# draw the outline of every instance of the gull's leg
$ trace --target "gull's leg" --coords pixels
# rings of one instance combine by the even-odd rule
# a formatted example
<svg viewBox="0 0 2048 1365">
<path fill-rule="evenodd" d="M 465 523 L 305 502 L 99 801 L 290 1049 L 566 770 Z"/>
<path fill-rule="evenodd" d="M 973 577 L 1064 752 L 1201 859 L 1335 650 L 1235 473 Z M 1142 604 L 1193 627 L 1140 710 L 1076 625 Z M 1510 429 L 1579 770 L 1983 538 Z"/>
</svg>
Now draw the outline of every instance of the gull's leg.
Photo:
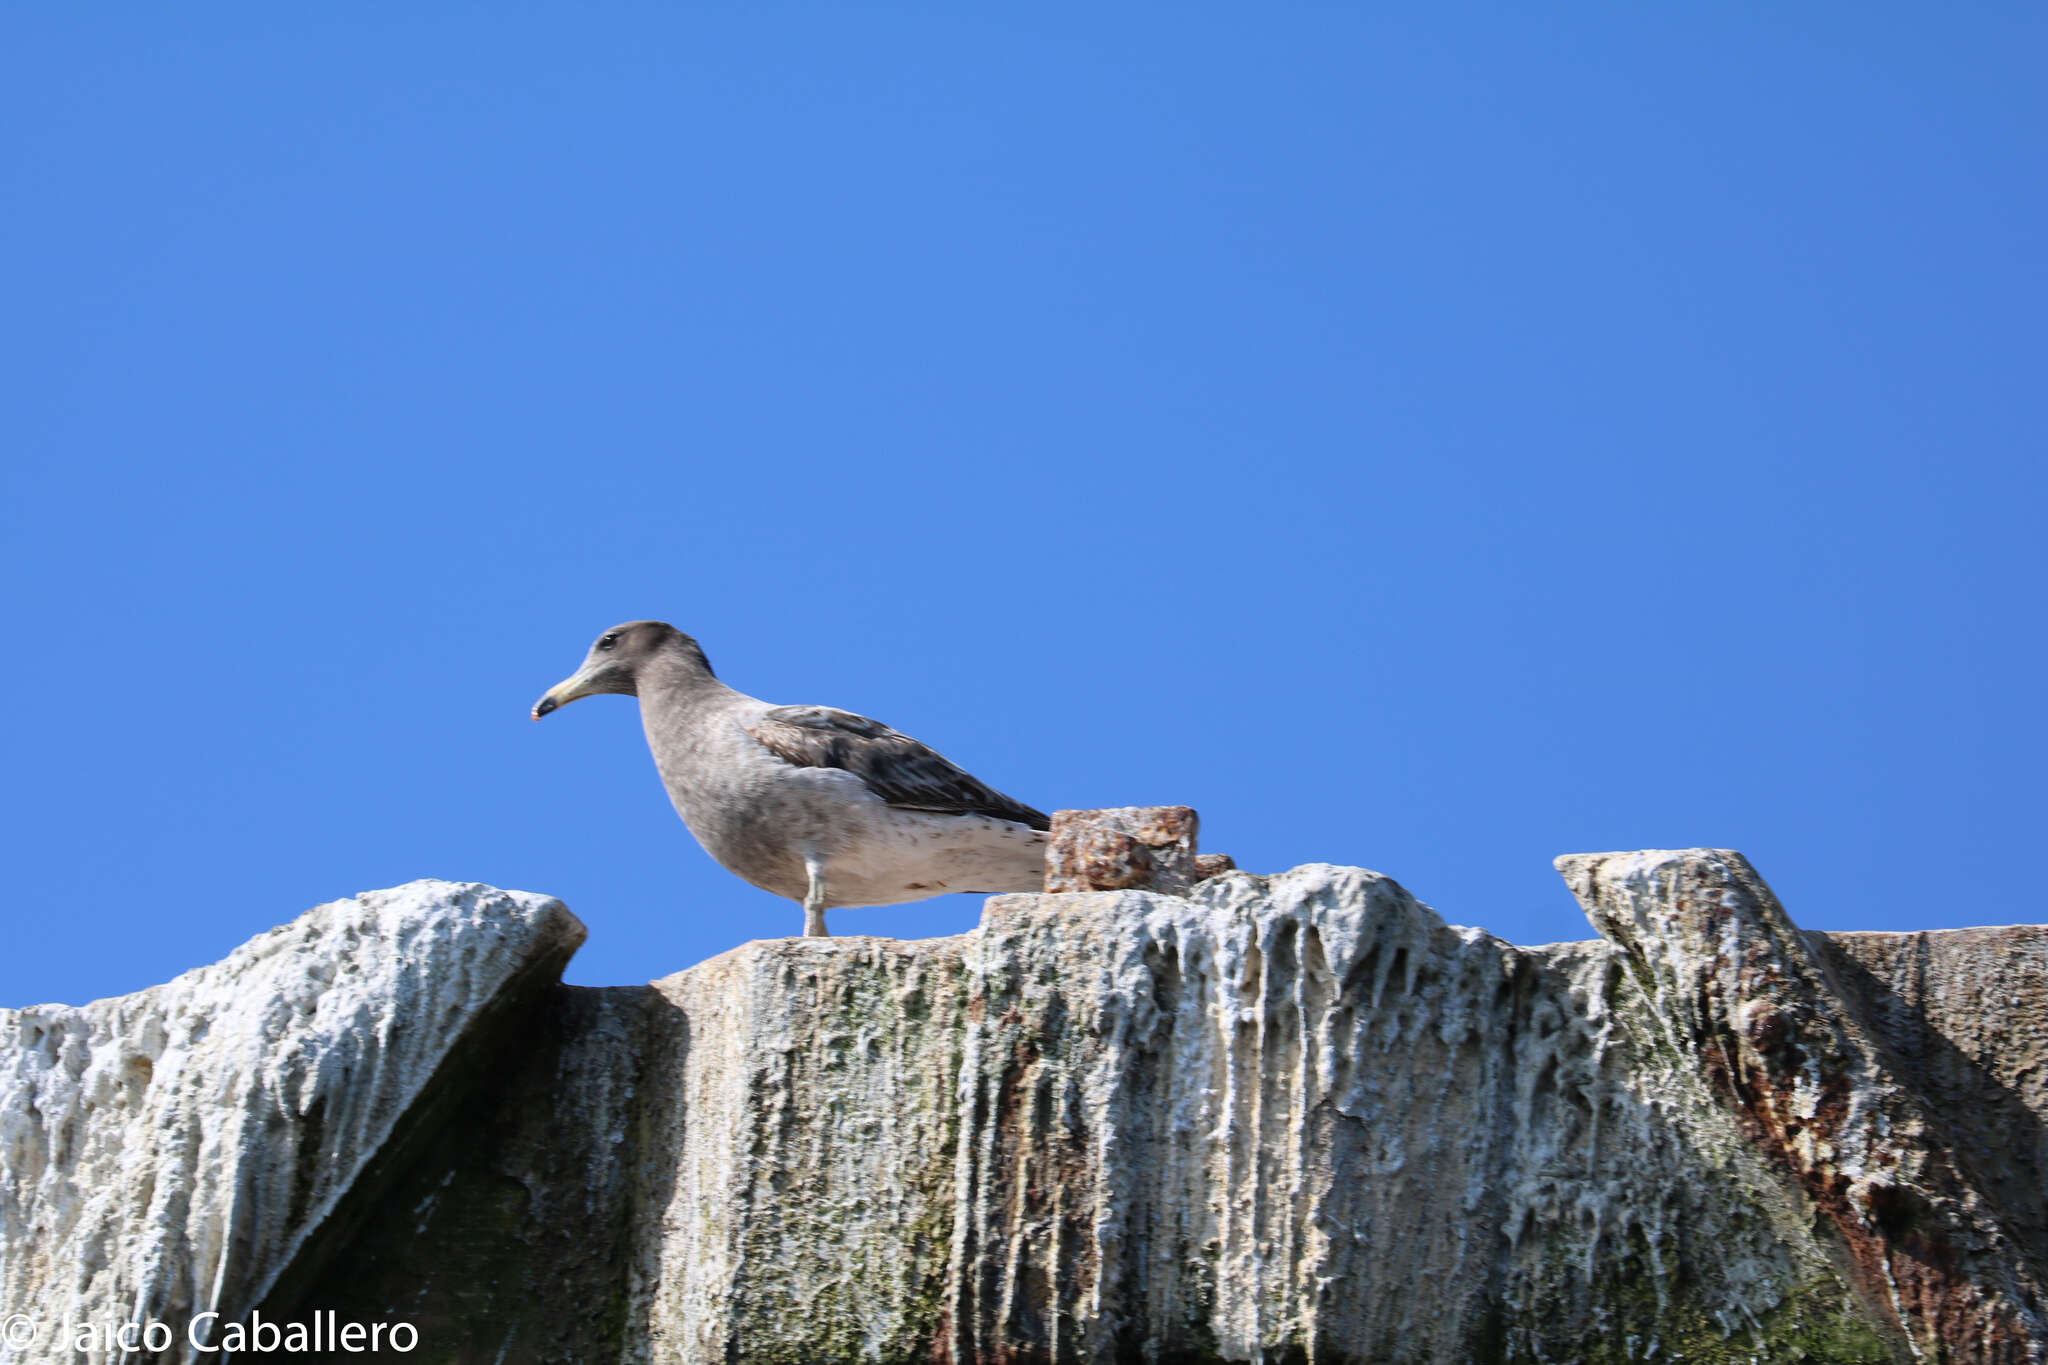
<svg viewBox="0 0 2048 1365">
<path fill-rule="evenodd" d="M 826 885 L 825 880 L 825 858 L 815 853 L 806 853 L 805 859 L 808 881 L 808 889 L 803 903 L 805 912 L 805 937 L 830 937 L 825 918 Z"/>
</svg>

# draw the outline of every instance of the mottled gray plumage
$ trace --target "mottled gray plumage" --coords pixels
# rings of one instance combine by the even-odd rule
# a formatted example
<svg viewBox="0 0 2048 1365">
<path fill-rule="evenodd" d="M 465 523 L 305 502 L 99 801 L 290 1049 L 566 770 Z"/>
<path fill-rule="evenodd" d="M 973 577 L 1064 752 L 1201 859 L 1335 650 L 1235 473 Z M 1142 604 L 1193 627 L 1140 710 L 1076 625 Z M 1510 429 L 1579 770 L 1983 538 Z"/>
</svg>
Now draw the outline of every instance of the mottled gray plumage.
<svg viewBox="0 0 2048 1365">
<path fill-rule="evenodd" d="M 838 906 L 888 904 L 951 892 L 1042 890 L 1046 816 L 990 788 L 918 741 L 871 719 L 825 706 L 774 706 L 719 683 L 695 640 L 665 623 L 640 620 L 601 635 L 577 673 L 545 694 L 533 710 L 536 719 L 582 696 L 615 692 L 638 697 L 649 747 L 675 808 L 709 854 L 738 877 L 806 906 L 806 934 L 825 934 L 824 911 Z"/>
<path fill-rule="evenodd" d="M 840 768 L 854 774 L 888 805 L 904 809 L 953 814 L 980 813 L 1047 831 L 1051 823 L 1046 815 L 997 792 L 920 742 L 872 719 L 834 708 L 819 706 L 782 706 L 771 709 L 746 726 L 749 733 L 775 755 L 796 766 Z"/>
</svg>

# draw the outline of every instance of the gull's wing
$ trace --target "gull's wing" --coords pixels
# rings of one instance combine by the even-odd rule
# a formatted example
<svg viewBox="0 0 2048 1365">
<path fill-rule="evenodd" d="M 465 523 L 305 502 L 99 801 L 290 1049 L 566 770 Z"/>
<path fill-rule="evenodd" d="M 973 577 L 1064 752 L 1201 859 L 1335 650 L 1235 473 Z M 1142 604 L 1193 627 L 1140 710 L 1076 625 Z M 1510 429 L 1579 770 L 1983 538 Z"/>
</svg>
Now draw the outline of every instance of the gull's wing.
<svg viewBox="0 0 2048 1365">
<path fill-rule="evenodd" d="M 783 761 L 799 767 L 836 768 L 851 772 L 888 805 L 908 809 L 955 814 L 980 813 L 1042 830 L 1049 829 L 1049 817 L 992 789 L 925 745 L 877 721 L 842 710 L 820 706 L 784 706 L 771 709 L 744 726 L 748 734 Z"/>
</svg>

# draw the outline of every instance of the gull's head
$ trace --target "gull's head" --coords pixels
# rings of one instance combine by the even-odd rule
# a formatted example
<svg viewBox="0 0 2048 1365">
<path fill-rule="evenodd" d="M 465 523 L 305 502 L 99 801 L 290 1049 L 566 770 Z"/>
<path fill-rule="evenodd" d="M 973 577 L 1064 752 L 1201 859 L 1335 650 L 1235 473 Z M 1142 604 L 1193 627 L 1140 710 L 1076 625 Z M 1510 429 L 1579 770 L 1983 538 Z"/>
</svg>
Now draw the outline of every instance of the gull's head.
<svg viewBox="0 0 2048 1365">
<path fill-rule="evenodd" d="M 596 694 L 637 695 L 643 671 L 665 660 L 672 660 L 690 670 L 709 675 L 709 668 L 695 640 L 667 623 L 643 619 L 614 626 L 595 640 L 578 671 L 548 690 L 531 710 L 535 721 L 573 701 Z"/>
</svg>

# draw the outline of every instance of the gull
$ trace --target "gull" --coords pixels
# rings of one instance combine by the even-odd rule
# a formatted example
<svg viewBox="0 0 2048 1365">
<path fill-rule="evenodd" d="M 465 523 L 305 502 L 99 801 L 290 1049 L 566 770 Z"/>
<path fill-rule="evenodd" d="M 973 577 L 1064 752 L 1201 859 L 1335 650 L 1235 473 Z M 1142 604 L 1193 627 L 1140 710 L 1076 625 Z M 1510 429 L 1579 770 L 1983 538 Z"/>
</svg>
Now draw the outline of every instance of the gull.
<svg viewBox="0 0 2048 1365">
<path fill-rule="evenodd" d="M 748 883 L 803 905 L 806 936 L 827 936 L 825 911 L 842 906 L 894 904 L 952 892 L 1042 891 L 1048 816 L 987 786 L 925 745 L 875 720 L 827 706 L 777 706 L 736 691 L 717 680 L 698 641 L 667 623 L 644 619 L 615 626 L 597 638 L 577 672 L 545 693 L 531 711 L 535 721 L 582 697 L 608 693 L 637 696 L 647 741 L 671 801 L 685 824 L 713 859 Z"/>
</svg>

